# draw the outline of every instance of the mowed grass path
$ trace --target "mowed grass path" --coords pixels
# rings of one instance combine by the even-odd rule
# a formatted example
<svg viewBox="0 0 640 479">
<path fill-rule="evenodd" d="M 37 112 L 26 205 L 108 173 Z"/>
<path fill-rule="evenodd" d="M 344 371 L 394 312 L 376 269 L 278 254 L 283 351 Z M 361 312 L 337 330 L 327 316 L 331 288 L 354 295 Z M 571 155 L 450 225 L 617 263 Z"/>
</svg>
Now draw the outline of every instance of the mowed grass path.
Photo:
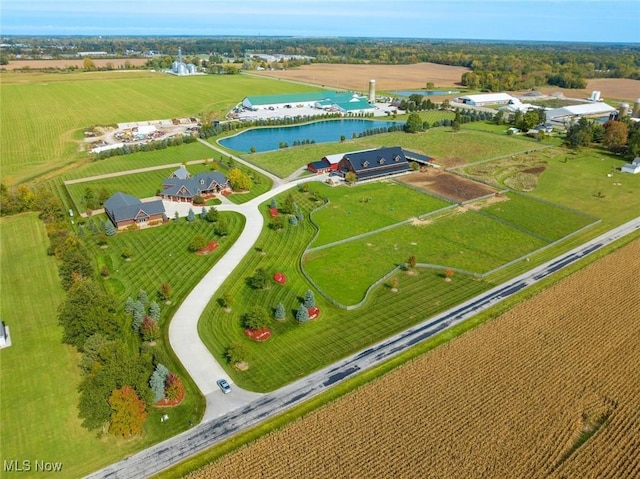
<svg viewBox="0 0 640 479">
<path fill-rule="evenodd" d="M 3 105 L 0 111 L 0 120 L 4 131 L 0 139 L 0 165 L 6 183 L 17 183 L 85 157 L 86 153 L 79 151 L 79 142 L 82 138 L 82 130 L 92 125 L 107 125 L 121 122 L 140 121 L 190 116 L 210 112 L 214 118 L 223 118 L 228 110 L 248 95 L 311 91 L 318 90 L 308 86 L 268 79 L 239 75 L 230 76 L 218 75 L 179 77 L 159 73 L 113 72 L 109 75 L 86 73 L 30 76 L 22 73 L 23 83 L 15 77 L 19 74 L 0 75 Z"/>
<path fill-rule="evenodd" d="M 321 196 L 326 196 L 329 200 L 329 204 L 322 208 L 313 212 L 312 219 L 319 227 L 319 233 L 313 242 L 311 246 L 316 247 L 372 231 L 435 211 L 449 205 L 449 203 L 411 189 L 398 183 L 390 181 L 385 181 L 345 187 L 330 187 L 326 185 L 322 185 L 316 188 Z"/>
</svg>

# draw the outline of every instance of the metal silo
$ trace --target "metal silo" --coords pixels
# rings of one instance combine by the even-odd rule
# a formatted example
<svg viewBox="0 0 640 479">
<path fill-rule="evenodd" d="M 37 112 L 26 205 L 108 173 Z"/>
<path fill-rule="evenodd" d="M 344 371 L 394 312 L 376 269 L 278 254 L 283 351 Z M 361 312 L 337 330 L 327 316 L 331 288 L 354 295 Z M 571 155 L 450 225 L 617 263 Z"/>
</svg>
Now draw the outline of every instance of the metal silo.
<svg viewBox="0 0 640 479">
<path fill-rule="evenodd" d="M 626 117 L 628 113 L 629 108 L 629 104 L 625 102 L 619 104 L 618 110 L 619 114 L 618 115 L 618 120 L 620 120 Z"/>
<path fill-rule="evenodd" d="M 375 103 L 375 79 L 371 79 L 369 82 L 369 103 Z"/>
<path fill-rule="evenodd" d="M 635 118 L 640 118 L 640 98 L 639 98 L 635 101 L 632 113 L 632 117 Z"/>
</svg>

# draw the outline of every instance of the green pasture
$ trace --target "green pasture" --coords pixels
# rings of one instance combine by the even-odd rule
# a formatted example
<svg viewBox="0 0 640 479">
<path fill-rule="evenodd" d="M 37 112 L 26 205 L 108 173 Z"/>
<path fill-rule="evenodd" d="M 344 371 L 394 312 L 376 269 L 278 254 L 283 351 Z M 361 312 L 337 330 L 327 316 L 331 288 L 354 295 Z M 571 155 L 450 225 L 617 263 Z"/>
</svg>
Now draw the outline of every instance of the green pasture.
<svg viewBox="0 0 640 479">
<path fill-rule="evenodd" d="M 86 152 L 79 151 L 83 130 L 93 125 L 111 125 L 116 123 L 193 116 L 201 113 L 216 118 L 221 118 L 247 95 L 288 93 L 318 90 L 309 86 L 259 77 L 240 75 L 229 76 L 219 75 L 180 77 L 160 73 L 144 74 L 117 71 L 108 73 L 47 74 L 43 75 L 4 73 L 0 75 L 3 103 L 0 115 L 3 133 L 0 138 L 0 167 L 3 172 L 4 182 L 11 184 L 28 180 L 86 157 Z"/>
<path fill-rule="evenodd" d="M 554 155 L 548 160 L 547 168 L 540 178 L 537 187 L 531 194 L 549 201 L 572 208 L 602 219 L 604 224 L 610 227 L 616 226 L 637 217 L 640 211 L 640 176 L 620 172 L 619 168 L 625 164 L 624 160 L 605 151 L 593 149 L 584 149 L 574 153 L 561 149 L 554 149 Z"/>
<path fill-rule="evenodd" d="M 482 274 L 546 245 L 544 241 L 474 211 L 470 210 L 463 213 L 457 211 L 446 213 L 424 225 L 404 225 L 328 248 L 307 253 L 304 259 L 304 268 L 323 291 L 342 304 L 348 305 L 355 304 L 362 300 L 367 289 L 370 285 L 396 267 L 404 264 L 411 255 L 416 256 L 417 262 L 464 270 L 473 273 Z M 336 278 L 349 279 L 336 282 Z"/>
<path fill-rule="evenodd" d="M 506 196 L 507 201 L 501 201 L 490 205 L 482 209 L 481 213 L 489 215 L 531 234 L 549 242 L 558 240 L 594 222 L 595 218 L 587 216 L 565 208 L 558 207 L 557 205 L 533 200 L 529 197 L 509 192 Z"/>
<path fill-rule="evenodd" d="M 190 162 L 206 160 L 220 162 L 220 154 L 199 142 L 195 142 L 165 149 L 146 152 L 140 152 L 92 161 L 86 159 L 80 164 L 75 165 L 72 170 L 66 171 L 60 176 L 65 180 L 78 179 L 144 168 L 155 167 L 166 165 L 178 165 L 184 162 Z M 191 172 L 192 166 L 188 164 L 188 168 Z"/>
<path fill-rule="evenodd" d="M 391 146 L 398 146 L 439 159 L 461 159 L 467 162 L 476 162 L 543 148 L 547 145 L 526 137 L 499 135 L 491 129 L 469 128 L 465 125 L 458 133 L 446 127 L 433 128 L 418 134 L 409 134 L 402 132 L 388 133 L 353 139 L 347 139 L 343 142 L 315 144 L 291 147 L 271 152 L 248 154 L 242 154 L 241 158 L 278 176 L 284 178 L 311 162 L 316 161 L 327 155 Z M 482 122 L 469 124 L 476 125 Z"/>
<path fill-rule="evenodd" d="M 230 275 L 215 298 L 210 302 L 199 322 L 200 335 L 218 360 L 224 364 L 224 349 L 232 343 L 242 341 L 249 347 L 249 370 L 241 373 L 228 366 L 228 372 L 239 386 L 258 391 L 269 391 L 301 377 L 355 351 L 420 321 L 435 313 L 453 305 L 469 295 L 477 294 L 489 287 L 488 283 L 460 275 L 451 283 L 446 283 L 438 272 L 430 271 L 414 276 L 399 273 L 399 292 L 394 294 L 386 284 L 377 288 L 365 306 L 350 312 L 333 307 L 315 290 L 316 303 L 321 309 L 320 319 L 304 324 L 296 323 L 294 313 L 308 288 L 314 290 L 301 273 L 298 259 L 317 230 L 306 218 L 296 226 L 288 224 L 280 232 L 265 228 L 254 249 Z M 241 324 L 241 317 L 254 305 L 261 305 L 271 313 L 281 301 L 285 307 L 288 317 L 283 321 L 272 320 L 270 324 L 273 334 L 272 338 L 263 343 L 255 343 L 245 338 Z M 262 268 L 271 276 L 277 272 L 285 273 L 287 280 L 285 286 L 272 282 L 266 290 L 255 290 L 247 285 L 247 279 L 253 275 L 257 268 Z M 312 195 L 295 191 L 295 200 L 299 207 L 307 212 L 318 206 Z M 226 292 L 233 298 L 232 311 L 227 314 L 216 300 Z M 261 207 L 268 225 L 270 221 L 265 204 Z M 342 285 L 345 281 L 341 278 L 335 278 Z M 285 199 L 283 195 L 278 198 L 279 203 Z"/>
<path fill-rule="evenodd" d="M 330 187 L 324 184 L 319 187 L 319 194 L 328 198 L 330 204 L 312 213 L 312 220 L 319 226 L 319 234 L 310 246 L 315 247 L 346 239 L 357 235 L 366 233 L 435 211 L 450 205 L 444 201 L 419 192 L 396 182 L 387 181 L 357 185 L 350 187 Z"/>
</svg>

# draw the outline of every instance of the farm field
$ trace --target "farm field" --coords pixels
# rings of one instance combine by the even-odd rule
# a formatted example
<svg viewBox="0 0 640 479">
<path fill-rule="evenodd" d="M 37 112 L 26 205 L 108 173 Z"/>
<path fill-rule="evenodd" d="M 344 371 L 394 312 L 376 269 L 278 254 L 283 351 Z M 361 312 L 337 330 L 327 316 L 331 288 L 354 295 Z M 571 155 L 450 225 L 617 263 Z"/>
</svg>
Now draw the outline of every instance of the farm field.
<svg viewBox="0 0 640 479">
<path fill-rule="evenodd" d="M 31 75 L 7 72 L 0 74 L 3 106 L 0 112 L 0 123 L 15 126 L 4 129 L 0 142 L 0 163 L 5 183 L 12 184 L 27 180 L 52 171 L 86 157 L 86 152 L 80 151 L 83 129 L 93 125 L 109 125 L 120 122 L 139 121 L 189 116 L 200 113 L 209 114 L 214 118 L 221 118 L 246 95 L 312 91 L 313 87 L 280 82 L 255 76 L 237 75 L 232 81 L 220 75 L 186 77 L 182 78 L 159 73 L 119 72 L 111 72 Z"/>
<path fill-rule="evenodd" d="M 635 319 L 640 317 L 640 289 L 619 287 L 635 283 L 640 271 L 640 239 L 588 266 L 504 314 L 289 425 L 189 475 L 188 479 L 248 477 L 305 477 L 330 478 L 353 474 L 363 477 L 393 477 L 458 478 L 502 477 L 563 478 L 635 477 L 640 469 L 640 444 L 635 433 L 640 427 L 640 332 Z M 600 281 L 615 271 L 615 281 Z"/>
<path fill-rule="evenodd" d="M 380 91 L 424 88 L 426 82 L 431 80 L 438 88 L 449 87 L 460 89 L 461 75 L 470 70 L 463 67 L 451 66 L 424 62 L 415 64 L 403 65 L 366 65 L 344 64 L 327 64 L 319 63 L 292 68 L 285 71 L 267 71 L 257 72 L 259 75 L 308 83 L 341 89 L 365 92 L 368 88 L 369 79 L 376 79 L 376 89 Z"/>
</svg>

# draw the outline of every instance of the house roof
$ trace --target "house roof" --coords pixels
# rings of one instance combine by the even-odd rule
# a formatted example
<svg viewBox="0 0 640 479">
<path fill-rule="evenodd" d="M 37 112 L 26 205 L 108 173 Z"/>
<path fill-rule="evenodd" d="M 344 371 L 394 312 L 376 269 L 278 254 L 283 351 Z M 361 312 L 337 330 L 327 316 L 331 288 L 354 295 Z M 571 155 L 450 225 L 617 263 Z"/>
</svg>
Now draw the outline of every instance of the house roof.
<svg viewBox="0 0 640 479">
<path fill-rule="evenodd" d="M 187 169 L 185 165 L 181 165 L 178 169 L 173 172 L 171 176 L 180 179 L 185 179 L 190 177 L 190 174 Z"/>
<path fill-rule="evenodd" d="M 161 214 L 165 212 L 164 206 L 161 200 L 155 200 L 144 203 L 136 197 L 119 192 L 117 192 L 104 202 L 105 209 L 112 219 L 117 223 L 122 221 Z"/>
<path fill-rule="evenodd" d="M 433 161 L 433 158 L 422 154 L 406 150 L 403 150 L 405 156 L 408 161 L 414 160 L 415 161 L 428 163 Z"/>
<path fill-rule="evenodd" d="M 227 184 L 228 180 L 226 176 L 218 172 L 210 172 L 208 173 L 200 173 L 192 177 L 182 179 L 178 178 L 169 178 L 164 181 L 163 186 L 164 189 L 163 194 L 177 197 L 192 198 L 204 191 L 208 191 L 213 189 L 217 186 L 223 186 Z"/>
<path fill-rule="evenodd" d="M 323 100 L 329 97 L 333 92 L 321 91 L 319 92 L 311 92 L 303 93 L 285 94 L 271 95 L 249 96 L 245 98 L 253 105 L 285 104 L 290 103 L 310 102 Z"/>
</svg>

